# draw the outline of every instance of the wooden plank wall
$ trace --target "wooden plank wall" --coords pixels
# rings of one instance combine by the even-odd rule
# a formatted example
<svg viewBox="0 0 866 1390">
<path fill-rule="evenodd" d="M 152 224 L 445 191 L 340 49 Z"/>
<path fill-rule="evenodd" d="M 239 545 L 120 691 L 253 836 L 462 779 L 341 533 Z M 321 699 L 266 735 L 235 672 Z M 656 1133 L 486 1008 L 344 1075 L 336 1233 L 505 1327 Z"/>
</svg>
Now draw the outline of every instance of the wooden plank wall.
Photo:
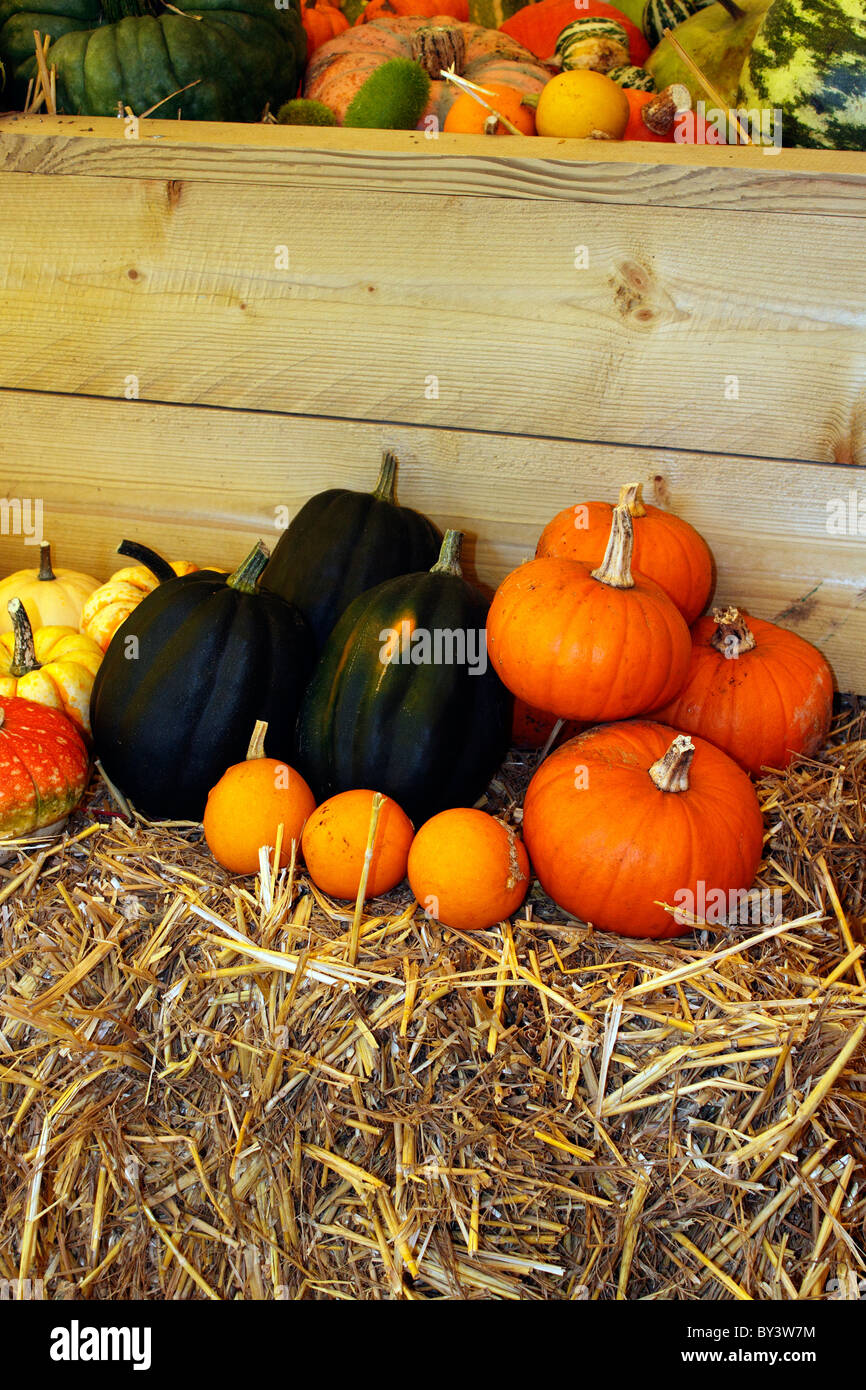
<svg viewBox="0 0 866 1390">
<path fill-rule="evenodd" d="M 401 499 L 471 533 L 471 562 L 488 585 L 532 552 L 539 529 L 555 510 L 641 477 L 651 498 L 674 508 L 703 530 L 717 555 L 719 596 L 795 627 L 827 652 L 843 688 L 866 691 L 866 283 L 860 267 L 866 227 L 866 159 L 790 152 L 763 160 L 760 151 L 618 150 L 603 165 L 549 140 L 538 160 L 491 154 L 484 139 L 463 146 L 388 133 L 328 132 L 328 149 L 268 128 L 192 128 L 153 122 L 153 138 L 125 142 L 116 123 L 0 119 L 0 496 L 41 497 L 59 561 L 107 575 L 120 537 L 132 533 L 176 556 L 230 565 L 257 534 L 274 539 L 275 507 L 294 509 L 319 486 L 369 484 L 385 444 L 402 458 Z M 31 560 L 19 538 L 0 535 L 0 572 Z"/>
</svg>

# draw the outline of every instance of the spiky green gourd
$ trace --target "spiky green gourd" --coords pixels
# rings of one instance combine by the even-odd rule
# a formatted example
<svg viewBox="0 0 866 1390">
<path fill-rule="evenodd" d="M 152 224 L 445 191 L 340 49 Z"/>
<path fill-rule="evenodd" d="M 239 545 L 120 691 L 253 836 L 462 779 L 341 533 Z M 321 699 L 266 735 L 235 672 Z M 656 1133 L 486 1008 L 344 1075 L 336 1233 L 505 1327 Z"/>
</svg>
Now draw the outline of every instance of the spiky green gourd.
<svg viewBox="0 0 866 1390">
<path fill-rule="evenodd" d="M 738 107 L 782 111 L 782 143 L 786 146 L 866 150 L 866 0 L 773 0 L 755 37 L 740 78 Z"/>
<path fill-rule="evenodd" d="M 169 8 L 160 0 L 0 0 L 0 58 L 8 63 L 12 100 L 22 100 L 35 68 L 34 29 L 52 39 L 47 62 L 57 70 L 57 111 L 73 114 L 116 116 L 119 104 L 139 115 L 156 106 L 158 117 L 228 121 L 259 121 L 266 103 L 276 106 L 296 92 L 307 53 L 298 0 L 178 0 Z"/>
<path fill-rule="evenodd" d="M 300 98 L 296 98 L 286 103 L 279 109 L 276 119 L 278 124 L 314 126 L 337 126 L 337 121 L 335 115 L 325 104 L 317 101 Z"/>
<path fill-rule="evenodd" d="M 383 64 L 367 79 L 350 104 L 344 122 L 344 126 L 383 129 L 415 129 L 429 100 L 430 78 L 418 63 L 406 58 L 395 58 Z"/>
<path fill-rule="evenodd" d="M 657 89 L 652 75 L 645 68 L 628 64 L 609 69 L 606 75 L 620 87 L 653 92 Z"/>
</svg>

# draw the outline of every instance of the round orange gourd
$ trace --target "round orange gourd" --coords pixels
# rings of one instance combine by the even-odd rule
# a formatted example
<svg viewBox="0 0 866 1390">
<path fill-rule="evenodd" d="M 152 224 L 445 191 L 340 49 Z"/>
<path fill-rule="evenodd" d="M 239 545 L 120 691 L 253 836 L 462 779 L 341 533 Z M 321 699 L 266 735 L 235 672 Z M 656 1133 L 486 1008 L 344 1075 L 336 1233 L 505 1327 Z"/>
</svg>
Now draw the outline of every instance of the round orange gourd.
<svg viewBox="0 0 866 1390">
<path fill-rule="evenodd" d="M 631 571 L 632 523 L 627 505 L 616 506 L 605 558 L 596 570 L 583 561 L 545 557 L 530 561 L 508 575 L 495 594 L 487 620 L 487 646 L 492 665 L 506 686 L 521 700 L 565 718 L 591 722 L 625 718 L 646 712 L 674 696 L 685 681 L 691 651 L 690 631 L 673 603 L 652 580 Z M 660 698 L 653 692 L 663 689 L 669 693 Z"/>
<path fill-rule="evenodd" d="M 309 875 L 318 888 L 332 897 L 355 900 L 359 890 L 370 830 L 374 792 L 366 789 L 353 789 L 333 796 L 317 807 L 307 822 L 302 839 L 302 852 Z M 391 890 L 405 877 L 409 850 L 414 833 L 411 821 L 394 799 L 383 795 L 376 824 L 365 892 L 365 897 L 376 897 Z"/>
<path fill-rule="evenodd" d="M 267 723 L 258 720 L 254 730 L 246 760 L 227 769 L 208 795 L 203 820 L 205 839 L 216 860 L 232 874 L 252 874 L 260 869 L 259 848 L 266 846 L 270 848 L 269 862 L 273 863 L 279 828 L 283 826 L 279 867 L 284 867 L 290 861 L 293 841 L 299 847 L 305 822 L 315 808 L 315 797 L 299 773 L 285 763 L 264 756 L 264 741 L 267 731 Z"/>
<path fill-rule="evenodd" d="M 747 771 L 757 777 L 762 767 L 785 769 L 796 754 L 812 755 L 820 748 L 828 733 L 832 714 L 833 680 L 831 668 L 819 650 L 794 633 L 731 607 L 699 620 L 692 629 L 691 664 L 682 690 L 670 701 L 659 708 L 653 716 L 706 739 L 727 752 Z"/>
<path fill-rule="evenodd" d="M 704 740 L 677 734 L 674 729 L 648 720 L 597 726 L 561 747 L 543 762 L 530 783 L 524 802 L 523 832 L 540 884 L 561 908 L 598 928 L 634 937 L 673 937 L 691 930 L 690 914 L 721 891 L 725 898 L 751 888 L 761 858 L 763 835 L 761 810 L 753 786 L 731 758 Z M 680 920 L 658 904 L 666 904 L 680 910 Z"/>
<path fill-rule="evenodd" d="M 632 519 L 634 532 L 633 567 L 657 583 L 677 607 L 689 625 L 706 609 L 714 586 L 714 569 L 712 555 L 702 536 L 687 522 L 675 515 L 643 502 L 641 483 L 623 486 L 618 501 L 627 505 Z M 604 556 L 612 521 L 613 505 L 605 502 L 587 502 L 564 509 L 547 524 L 539 540 L 535 555 L 574 559 L 597 565 Z"/>
<path fill-rule="evenodd" d="M 438 14 L 431 17 L 388 16 L 363 23 L 322 45 L 313 54 L 308 64 L 303 97 L 323 102 L 342 125 L 350 103 L 371 74 L 392 58 L 407 58 L 420 62 L 431 76 L 430 97 L 420 125 L 435 117 L 440 130 L 459 94 L 456 85 L 439 77 L 441 70 L 454 64 L 456 73 L 486 88 L 497 81 L 525 95 L 539 94 L 550 76 L 550 70 L 517 42 L 496 30 Z"/>
<path fill-rule="evenodd" d="M 63 712 L 80 729 L 90 736 L 90 702 L 93 683 L 102 661 L 102 652 L 96 643 L 70 626 L 44 626 L 33 630 L 21 599 L 15 598 L 7 604 L 13 632 L 0 634 L 0 695 L 20 697 Z"/>
<path fill-rule="evenodd" d="M 301 19 L 307 38 L 307 60 L 311 57 L 316 49 L 350 27 L 349 21 L 336 4 L 328 4 L 326 0 L 301 0 Z"/>
<path fill-rule="evenodd" d="M 443 811 L 426 822 L 415 836 L 409 853 L 408 876 L 413 893 L 426 914 L 450 927 L 465 931 L 484 930 L 511 916 L 521 906 L 530 885 L 530 868 L 526 849 L 512 828 L 479 809 L 454 808 Z"/>
<path fill-rule="evenodd" d="M 449 110 L 443 128 L 446 133 L 483 134 L 488 120 L 496 113 L 503 116 L 524 135 L 535 135 L 535 122 L 534 111 L 523 103 L 523 93 L 502 83 L 486 83 L 484 96 L 487 106 L 483 106 L 468 93 L 461 92 Z M 494 132 L 497 135 L 506 135 L 514 133 L 499 121 Z"/>
</svg>

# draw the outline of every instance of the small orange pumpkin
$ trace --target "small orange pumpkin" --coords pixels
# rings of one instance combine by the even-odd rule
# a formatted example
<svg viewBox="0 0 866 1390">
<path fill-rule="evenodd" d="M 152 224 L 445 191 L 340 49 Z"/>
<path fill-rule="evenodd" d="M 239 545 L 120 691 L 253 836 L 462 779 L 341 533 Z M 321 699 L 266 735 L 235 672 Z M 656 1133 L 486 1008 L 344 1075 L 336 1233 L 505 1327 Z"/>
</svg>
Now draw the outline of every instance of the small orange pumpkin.
<svg viewBox="0 0 866 1390">
<path fill-rule="evenodd" d="M 662 938 L 680 935 L 693 929 L 685 911 L 673 916 L 661 904 L 691 912 L 720 891 L 726 897 L 751 888 L 761 858 L 763 839 L 762 818 L 757 796 L 745 773 L 719 748 L 654 722 L 637 721 L 594 727 L 551 754 L 534 774 L 524 801 L 523 832 L 541 887 L 566 911 L 596 927 L 628 936 Z"/>
<path fill-rule="evenodd" d="M 644 503 L 641 482 L 622 487 L 618 501 L 628 506 L 634 530 L 633 566 L 661 587 L 689 623 L 705 610 L 713 590 L 714 576 L 712 555 L 704 539 L 690 524 L 674 514 Z M 597 565 L 603 558 L 612 522 L 613 506 L 605 502 L 586 502 L 562 510 L 546 526 L 539 540 L 535 555 L 574 559 Z"/>
<path fill-rule="evenodd" d="M 752 775 L 758 776 L 763 767 L 785 769 L 797 753 L 814 754 L 828 735 L 832 712 L 833 674 L 821 652 L 795 633 L 731 607 L 699 620 L 692 629 L 693 643 L 690 668 L 682 689 L 672 700 L 655 711 L 652 716 L 705 739 L 723 749 Z"/>
<path fill-rule="evenodd" d="M 86 789 L 89 775 L 89 758 L 83 739 L 71 721 L 59 711 L 25 698 L 0 696 L 0 837 L 22 836 L 62 820 L 80 801 Z"/>
<path fill-rule="evenodd" d="M 487 619 L 487 637 L 490 660 L 503 682 L 519 699 L 565 718 L 591 722 L 625 718 L 644 713 L 664 702 L 652 693 L 663 688 L 669 700 L 680 690 L 688 670 L 691 648 L 689 630 L 674 604 L 652 580 L 631 572 L 633 532 L 629 506 L 620 503 L 615 509 L 605 560 L 596 570 L 583 561 L 544 557 L 528 562 L 509 574 L 496 592 Z"/>
<path fill-rule="evenodd" d="M 349 21 L 338 7 L 323 0 L 302 0 L 301 9 L 301 19 L 307 38 L 307 59 L 309 59 L 318 47 L 351 27 Z"/>
<path fill-rule="evenodd" d="M 360 885 L 370 830 L 374 792 L 366 789 L 353 789 L 334 795 L 317 807 L 305 826 L 302 839 L 302 852 L 309 875 L 318 888 L 330 896 L 347 900 L 356 900 Z M 405 877 L 409 850 L 414 833 L 411 821 L 394 799 L 383 795 L 375 828 L 365 893 L 366 897 L 375 897 L 390 891 Z"/>
<path fill-rule="evenodd" d="M 460 92 L 447 114 L 443 128 L 445 133 L 485 134 L 487 120 L 494 121 L 496 113 L 504 117 L 524 135 L 535 135 L 535 118 L 533 109 L 524 103 L 524 94 L 504 83 L 492 82 L 485 84 L 484 99 L 488 106 L 483 105 L 467 92 Z M 493 133 L 497 135 L 514 134 L 501 121 L 497 121 Z"/>
<path fill-rule="evenodd" d="M 235 874 L 252 874 L 260 869 L 259 849 L 268 846 L 272 863 L 280 824 L 283 828 L 279 867 L 284 867 L 290 861 L 293 841 L 299 847 L 304 825 L 315 807 L 315 797 L 299 773 L 284 763 L 263 754 L 268 723 L 257 720 L 245 761 L 229 767 L 209 793 L 203 819 L 205 839 L 213 855 L 224 868 Z"/>
<path fill-rule="evenodd" d="M 425 912 L 445 925 L 463 931 L 484 930 L 511 916 L 521 906 L 530 885 L 530 868 L 526 849 L 512 828 L 481 810 L 466 808 L 452 808 L 437 814 L 423 825 L 414 839 L 409 853 L 408 874 L 412 891 Z"/>
</svg>

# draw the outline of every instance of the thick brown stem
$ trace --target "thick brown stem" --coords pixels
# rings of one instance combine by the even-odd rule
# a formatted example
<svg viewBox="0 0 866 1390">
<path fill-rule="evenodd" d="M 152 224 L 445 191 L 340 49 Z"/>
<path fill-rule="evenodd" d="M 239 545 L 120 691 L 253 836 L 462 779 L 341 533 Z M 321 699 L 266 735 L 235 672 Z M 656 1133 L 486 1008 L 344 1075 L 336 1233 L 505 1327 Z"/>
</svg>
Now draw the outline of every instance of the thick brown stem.
<svg viewBox="0 0 866 1390">
<path fill-rule="evenodd" d="M 46 541 L 40 542 L 40 566 L 37 578 L 41 581 L 54 581 L 56 577 L 52 567 L 51 560 L 50 543 Z"/>
<path fill-rule="evenodd" d="M 744 617 L 737 608 L 732 607 L 725 610 L 717 608 L 713 610 L 713 617 L 718 627 L 710 640 L 712 647 L 727 659 L 736 659 L 757 646 L 756 640 Z"/>
<path fill-rule="evenodd" d="M 628 505 L 620 501 L 614 508 L 611 530 L 604 559 L 599 567 L 592 571 L 592 577 L 608 586 L 623 589 L 634 587 L 634 581 L 631 572 L 631 563 L 634 540 L 633 523 Z"/>
<path fill-rule="evenodd" d="M 149 570 L 160 583 L 177 577 L 170 564 L 156 552 L 141 543 L 124 539 L 117 548 L 117 552 L 125 557 L 132 558 Z"/>
<path fill-rule="evenodd" d="M 33 632 L 27 613 L 20 599 L 15 598 L 9 601 L 7 608 L 13 626 L 14 636 L 13 660 L 9 670 L 13 677 L 19 678 L 42 667 L 36 659 Z"/>
<path fill-rule="evenodd" d="M 696 749 L 689 735 L 677 735 L 664 756 L 653 764 L 649 769 L 649 775 L 657 788 L 665 792 L 678 793 L 689 791 L 689 772 Z"/>
<path fill-rule="evenodd" d="M 452 68 L 458 76 L 462 75 L 465 62 L 465 41 L 462 30 L 457 25 L 424 25 L 416 31 L 412 39 L 412 56 L 433 80 L 440 80 L 443 70 Z"/>
<path fill-rule="evenodd" d="M 373 496 L 377 499 L 392 503 L 396 502 L 395 489 L 398 461 L 395 455 L 389 451 L 385 451 L 382 456 L 382 461 L 379 475 L 376 486 L 373 491 Z"/>
<path fill-rule="evenodd" d="M 745 18 L 746 12 L 737 5 L 734 0 L 719 0 L 723 7 L 735 22 L 739 21 Z"/>
<path fill-rule="evenodd" d="M 439 557 L 430 572 L 451 574 L 461 577 L 460 557 L 464 535 L 461 531 L 448 529 L 445 534 L 440 551 Z"/>
<path fill-rule="evenodd" d="M 672 129 L 678 113 L 690 110 L 692 105 L 690 92 L 684 84 L 676 83 L 669 86 L 655 96 L 641 108 L 641 118 L 643 123 L 650 132 L 657 135 L 668 135 Z"/>
<path fill-rule="evenodd" d="M 257 720 L 253 731 L 246 756 L 246 760 L 252 760 L 264 757 L 264 741 L 267 734 L 268 725 L 267 721 Z"/>
<path fill-rule="evenodd" d="M 618 500 L 619 505 L 626 504 L 632 518 L 646 516 L 646 508 L 643 501 L 642 489 L 644 483 L 639 482 L 622 486 L 620 492 Z"/>
</svg>

